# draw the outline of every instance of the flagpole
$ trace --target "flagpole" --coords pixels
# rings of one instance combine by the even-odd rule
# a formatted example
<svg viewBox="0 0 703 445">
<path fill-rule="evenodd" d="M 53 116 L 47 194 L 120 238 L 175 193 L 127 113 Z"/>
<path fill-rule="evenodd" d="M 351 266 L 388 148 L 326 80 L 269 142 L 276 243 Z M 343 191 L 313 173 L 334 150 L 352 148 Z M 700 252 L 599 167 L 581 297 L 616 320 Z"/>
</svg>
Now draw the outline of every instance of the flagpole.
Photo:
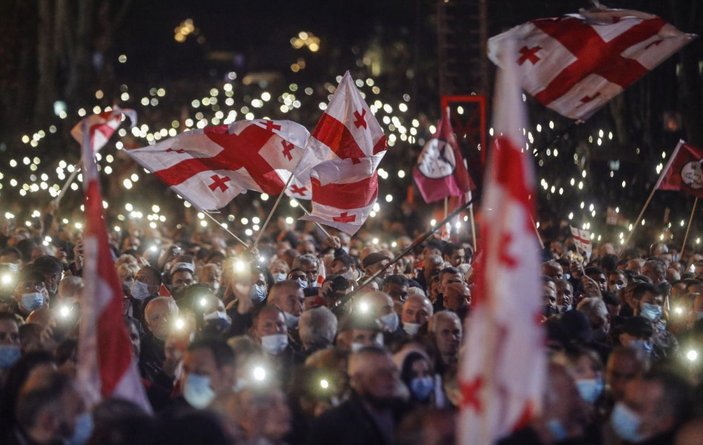
<svg viewBox="0 0 703 445">
<path fill-rule="evenodd" d="M 672 154 L 669 159 L 666 165 L 662 170 L 657 181 L 633 225 L 633 227 L 625 241 L 623 245 L 624 249 L 627 246 L 643 215 L 646 209 L 650 203 L 652 199 L 654 194 L 659 187 L 665 175 L 669 170 L 679 151 L 684 142 L 680 140 Z"/>
<path fill-rule="evenodd" d="M 446 219 L 448 212 L 448 197 L 444 197 L 444 218 Z"/>
<path fill-rule="evenodd" d="M 346 295 L 344 297 L 333 304 L 333 309 L 340 306 L 351 299 L 359 290 L 386 271 L 390 267 L 396 263 L 402 258 L 412 251 L 434 233 L 448 221 L 456 216 L 467 207 L 473 203 L 472 199 L 470 201 L 462 205 L 460 205 L 442 221 L 431 228 L 430 230 L 416 238 L 405 250 L 397 255 L 386 265 L 362 282 L 357 289 Z"/>
<path fill-rule="evenodd" d="M 530 216 L 530 220 L 535 233 L 541 248 L 543 249 L 546 247 L 545 246 L 542 239 L 535 222 L 532 216 Z"/>
<path fill-rule="evenodd" d="M 202 213 L 205 215 L 214 222 L 222 229 L 235 239 L 237 241 L 244 245 L 248 250 L 249 246 L 245 241 L 244 241 L 232 232 L 220 222 L 207 212 L 203 211 Z"/>
<path fill-rule="evenodd" d="M 474 252 L 475 255 L 477 248 L 477 243 L 476 236 L 475 221 L 473 208 L 472 204 L 469 208 L 471 224 L 472 240 Z"/>
<path fill-rule="evenodd" d="M 317 221 L 313 221 L 314 224 L 330 239 L 332 238 L 331 234 L 318 222 Z M 312 216 L 310 212 L 299 202 L 298 203 L 299 207 L 302 209 L 307 216 Z"/>
<path fill-rule="evenodd" d="M 73 182 L 80 172 L 82 165 L 82 159 L 77 163 L 72 165 L 74 169 L 73 171 L 65 183 L 57 197 L 55 199 L 56 205 L 58 205 L 66 193 L 69 187 Z"/>
<path fill-rule="evenodd" d="M 685 235 L 680 253 L 680 258 L 683 257 L 684 252 L 689 234 L 693 217 L 695 213 L 699 199 L 700 198 L 696 197 L 693 206 L 688 222 L 687 228 L 685 234 Z"/>
<path fill-rule="evenodd" d="M 252 249 L 256 248 L 258 244 L 274 213 L 281 201 L 286 191 L 290 185 L 295 175 L 292 172 L 291 174 L 282 190 L 279 194 L 275 202 L 261 228 L 255 239 Z"/>
</svg>

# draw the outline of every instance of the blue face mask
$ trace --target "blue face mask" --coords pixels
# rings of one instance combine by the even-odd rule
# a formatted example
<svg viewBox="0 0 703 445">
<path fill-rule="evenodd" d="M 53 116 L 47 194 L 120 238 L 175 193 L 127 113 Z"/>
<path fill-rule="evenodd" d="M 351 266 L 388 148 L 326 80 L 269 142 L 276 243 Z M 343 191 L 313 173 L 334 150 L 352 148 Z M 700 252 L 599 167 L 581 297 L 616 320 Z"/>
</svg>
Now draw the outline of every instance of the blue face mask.
<svg viewBox="0 0 703 445">
<path fill-rule="evenodd" d="M 413 378 L 410 383 L 410 389 L 414 397 L 420 401 L 424 401 L 428 399 L 432 393 L 434 389 L 434 380 L 432 376 L 425 376 L 427 377 Z"/>
<path fill-rule="evenodd" d="M 624 440 L 636 443 L 647 439 L 638 432 L 641 422 L 641 420 L 639 416 L 622 402 L 617 402 L 610 417 L 611 424 L 617 436 Z"/>
<path fill-rule="evenodd" d="M 559 419 L 550 419 L 547 423 L 547 427 L 550 433 L 556 442 L 562 441 L 568 438 L 568 433 L 566 429 L 562 423 Z"/>
<path fill-rule="evenodd" d="M 193 373 L 189 373 L 187 377 L 183 390 L 183 395 L 186 401 L 192 406 L 198 409 L 203 409 L 209 405 L 211 401 L 215 398 L 215 394 L 210 385 L 210 377 L 204 375 Z"/>
<path fill-rule="evenodd" d="M 264 285 L 255 284 L 252 288 L 251 292 L 250 297 L 253 303 L 257 304 L 263 302 L 266 297 L 266 289 Z"/>
<path fill-rule="evenodd" d="M 630 347 L 641 350 L 647 354 L 648 355 L 652 354 L 653 349 L 653 345 L 651 342 L 641 339 L 637 339 L 639 340 L 635 340 L 630 343 Z"/>
<path fill-rule="evenodd" d="M 92 434 L 94 426 L 92 416 L 90 412 L 85 412 L 76 418 L 73 436 L 67 440 L 67 445 L 83 445 L 87 443 Z"/>
<path fill-rule="evenodd" d="M 576 385 L 580 395 L 581 395 L 582 399 L 592 405 L 598 398 L 602 392 L 604 386 L 602 381 L 599 377 L 594 379 L 581 379 L 576 381 Z"/>
<path fill-rule="evenodd" d="M 0 369 L 7 369 L 11 367 L 18 361 L 21 356 L 21 351 L 19 345 L 0 345 Z"/>
<path fill-rule="evenodd" d="M 31 312 L 41 307 L 44 303 L 44 295 L 40 292 L 35 292 L 31 293 L 26 293 L 22 295 L 20 305 L 25 312 Z"/>
<path fill-rule="evenodd" d="M 654 321 L 660 318 L 662 314 L 662 310 L 661 306 L 647 303 L 642 303 L 640 313 L 641 316 L 646 318 L 650 320 L 650 321 Z"/>
</svg>

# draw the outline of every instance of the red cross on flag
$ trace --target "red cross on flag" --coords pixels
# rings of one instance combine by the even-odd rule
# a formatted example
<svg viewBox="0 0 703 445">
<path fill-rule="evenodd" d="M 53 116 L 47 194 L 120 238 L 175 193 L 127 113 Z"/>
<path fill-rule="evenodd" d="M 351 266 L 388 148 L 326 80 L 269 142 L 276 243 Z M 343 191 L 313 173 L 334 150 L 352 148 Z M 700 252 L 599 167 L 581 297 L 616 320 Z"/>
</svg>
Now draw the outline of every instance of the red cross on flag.
<svg viewBox="0 0 703 445">
<path fill-rule="evenodd" d="M 611 99 L 650 71 L 693 39 L 694 35 L 683 33 L 657 16 L 633 10 L 603 9 L 591 9 L 557 18 L 538 19 L 522 24 L 489 39 L 489 58 L 504 69 L 506 63 L 511 64 L 518 72 L 522 87 L 544 105 L 571 119 L 585 120 Z M 518 50 L 513 58 L 505 59 L 501 57 L 507 39 L 516 39 Z"/>
<path fill-rule="evenodd" d="M 282 192 L 286 182 L 301 159 L 309 134 L 307 130 L 299 124 L 289 121 L 254 120 L 250 121 L 236 121 L 229 125 L 208 126 L 201 130 L 188 131 L 150 146 L 126 151 L 127 154 L 199 209 L 212 210 L 223 207 L 239 194 L 249 190 L 274 195 Z"/>
<path fill-rule="evenodd" d="M 462 397 L 460 416 L 458 423 L 458 443 L 464 445 L 482 445 L 491 444 L 526 425 L 540 409 L 546 369 L 543 329 L 539 323 L 542 311 L 539 247 L 531 221 L 534 216 L 534 207 L 530 197 L 535 196 L 533 164 L 522 133 L 527 123 L 515 66 L 508 64 L 505 70 L 498 70 L 493 122 L 495 134 L 485 177 L 479 244 L 480 259 L 477 265 L 477 278 L 471 312 L 465 327 L 465 343 L 461 352 L 458 378 Z"/>
<path fill-rule="evenodd" d="M 703 150 L 680 140 L 658 180 L 655 189 L 678 191 L 682 191 L 699 198 L 703 198 Z"/>
<path fill-rule="evenodd" d="M 124 116 L 129 117 L 132 127 L 137 123 L 137 115 L 135 111 L 131 109 L 122 109 L 116 107 L 113 109 L 99 114 L 87 116 L 71 129 L 71 136 L 79 143 L 83 144 L 83 123 L 86 123 L 90 137 L 91 148 L 97 153 L 107 142 L 120 125 Z"/>
<path fill-rule="evenodd" d="M 127 399 L 139 405 L 149 412 L 151 408 L 144 391 L 136 364 L 138 359 L 134 355 L 122 314 L 122 286 L 117 274 L 109 245 L 107 232 L 103 216 L 102 199 L 92 145 L 93 137 L 89 130 L 89 123 L 84 120 L 82 152 L 85 198 L 85 221 L 84 244 L 85 260 L 83 277 L 84 287 L 81 302 L 81 320 L 79 333 L 77 375 L 80 390 L 89 406 L 95 406 L 101 399 L 113 397 Z"/>
<path fill-rule="evenodd" d="M 295 177 L 305 184 L 309 180 L 312 193 L 312 215 L 301 218 L 331 226 L 352 235 L 358 231 L 372 211 L 378 192 L 378 181 L 376 170 L 386 151 L 386 140 L 381 127 L 356 87 L 348 71 L 342 78 L 338 87 L 312 133 L 303 159 Z M 290 187 L 287 194 L 294 196 Z"/>
<path fill-rule="evenodd" d="M 570 225 L 570 229 L 575 246 L 580 254 L 583 255 L 587 262 L 589 260 L 592 254 L 592 244 L 590 235 L 590 232 L 584 229 L 579 229 Z"/>
</svg>

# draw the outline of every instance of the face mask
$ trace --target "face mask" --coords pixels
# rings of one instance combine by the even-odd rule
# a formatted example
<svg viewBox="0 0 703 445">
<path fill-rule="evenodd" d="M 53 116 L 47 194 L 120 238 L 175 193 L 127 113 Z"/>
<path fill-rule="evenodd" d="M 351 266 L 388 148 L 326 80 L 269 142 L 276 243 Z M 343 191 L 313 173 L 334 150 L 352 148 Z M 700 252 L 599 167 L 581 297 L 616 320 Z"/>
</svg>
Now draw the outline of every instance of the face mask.
<svg viewBox="0 0 703 445">
<path fill-rule="evenodd" d="M 636 340 L 635 340 L 630 343 L 630 347 L 644 351 L 645 353 L 649 355 L 653 350 L 653 344 L 649 342 L 642 339 L 638 339 Z"/>
<path fill-rule="evenodd" d="M 601 379 L 595 378 L 597 379 L 580 379 L 576 381 L 577 388 L 583 400 L 590 404 L 594 403 L 603 391 L 603 383 Z"/>
<path fill-rule="evenodd" d="M 285 312 L 284 313 L 285 319 L 287 327 L 289 330 L 293 330 L 297 328 L 298 326 L 299 320 L 299 316 L 296 316 L 292 314 Z"/>
<path fill-rule="evenodd" d="M 73 436 L 67 440 L 67 445 L 83 445 L 87 443 L 92 434 L 94 426 L 92 416 L 90 412 L 85 412 L 76 418 Z"/>
<path fill-rule="evenodd" d="M 22 295 L 20 304 L 23 310 L 30 312 L 35 310 L 41 307 L 44 303 L 44 295 L 40 292 L 34 292 L 32 293 L 26 293 Z"/>
<path fill-rule="evenodd" d="M 567 312 L 571 310 L 572 310 L 572 306 L 570 305 L 563 306 L 563 305 L 558 308 L 560 308 L 560 312 Z"/>
<path fill-rule="evenodd" d="M 409 323 L 403 322 L 402 325 L 404 332 L 405 332 L 409 335 L 413 336 L 417 334 L 421 326 L 421 324 L 415 323 Z"/>
<path fill-rule="evenodd" d="M 383 330 L 386 332 L 394 332 L 398 329 L 399 323 L 399 318 L 396 312 L 391 313 L 378 318 Z"/>
<path fill-rule="evenodd" d="M 186 401 L 192 406 L 198 409 L 203 409 L 208 406 L 215 396 L 214 392 L 210 386 L 210 377 L 200 374 L 190 373 L 187 376 L 183 391 L 183 395 Z"/>
<path fill-rule="evenodd" d="M 617 402 L 614 408 L 610 420 L 615 433 L 619 437 L 624 440 L 636 443 L 647 439 L 637 432 L 641 423 L 639 416 L 622 402 Z"/>
<path fill-rule="evenodd" d="M 132 286 L 131 291 L 132 297 L 137 300 L 143 300 L 147 298 L 150 294 L 148 288 L 149 287 L 147 284 L 137 280 Z"/>
<path fill-rule="evenodd" d="M 21 351 L 20 346 L 16 345 L 0 345 L 0 369 L 7 369 L 11 367 L 18 361 L 21 356 Z"/>
<path fill-rule="evenodd" d="M 297 278 L 297 280 L 296 280 L 301 288 L 306 288 L 308 287 L 308 283 L 306 279 L 302 278 Z"/>
<path fill-rule="evenodd" d="M 253 303 L 257 304 L 262 302 L 265 300 L 266 296 L 266 290 L 265 286 L 256 284 L 256 285 L 252 286 L 252 289 L 250 297 Z"/>
<path fill-rule="evenodd" d="M 552 437 L 554 438 L 555 442 L 559 442 L 567 439 L 568 435 L 567 430 L 559 419 L 550 419 L 547 423 L 547 427 Z"/>
<path fill-rule="evenodd" d="M 367 345 L 364 345 L 364 344 L 356 342 L 352 342 L 351 345 L 351 351 L 353 352 L 357 352 Z"/>
<path fill-rule="evenodd" d="M 275 334 L 261 337 L 261 341 L 262 349 L 269 354 L 273 355 L 277 355 L 283 351 L 288 345 L 288 338 L 286 334 Z"/>
<path fill-rule="evenodd" d="M 221 286 L 219 282 L 213 282 L 210 286 L 210 287 L 214 293 L 217 293 L 219 290 Z"/>
<path fill-rule="evenodd" d="M 273 280 L 274 282 L 278 282 L 285 281 L 286 279 L 286 274 L 281 272 L 282 273 L 279 273 L 273 274 Z"/>
<path fill-rule="evenodd" d="M 662 311 L 661 306 L 651 304 L 647 303 L 643 303 L 640 311 L 640 315 L 650 320 L 650 321 L 654 321 L 661 317 Z"/>
<path fill-rule="evenodd" d="M 412 379 L 410 383 L 410 389 L 415 398 L 421 401 L 427 400 L 431 394 L 434 388 L 434 380 L 432 376 L 425 376 L 427 377 L 416 378 Z"/>
</svg>

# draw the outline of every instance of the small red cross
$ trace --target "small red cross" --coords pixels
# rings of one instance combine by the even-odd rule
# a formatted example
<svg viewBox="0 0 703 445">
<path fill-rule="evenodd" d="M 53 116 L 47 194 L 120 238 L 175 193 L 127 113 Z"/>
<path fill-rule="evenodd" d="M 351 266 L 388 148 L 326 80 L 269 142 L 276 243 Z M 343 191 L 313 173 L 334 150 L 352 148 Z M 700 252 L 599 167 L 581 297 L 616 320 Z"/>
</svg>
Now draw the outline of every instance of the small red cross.
<svg viewBox="0 0 703 445">
<path fill-rule="evenodd" d="M 169 148 L 165 151 L 168 152 L 175 152 L 180 154 L 185 152 L 185 150 L 183 149 L 178 149 L 174 150 L 173 148 Z"/>
<path fill-rule="evenodd" d="M 512 235 L 506 232 L 502 234 L 499 247 L 499 259 L 501 263 L 506 265 L 509 268 L 515 268 L 517 265 L 517 260 L 507 252 L 512 242 Z"/>
<path fill-rule="evenodd" d="M 273 121 L 269 120 L 263 120 L 259 122 L 263 124 L 264 124 L 267 131 L 280 130 L 282 126 L 273 123 Z"/>
<path fill-rule="evenodd" d="M 354 118 L 355 116 L 354 124 L 356 128 L 362 127 L 363 125 L 364 129 L 367 129 L 367 124 L 365 120 L 365 117 L 366 111 L 364 108 L 360 114 L 358 111 L 354 111 Z"/>
<path fill-rule="evenodd" d="M 463 407 L 471 407 L 478 413 L 482 413 L 482 404 L 479 396 L 479 392 L 483 386 L 483 379 L 481 376 L 477 376 L 472 382 L 462 383 L 460 388 L 462 397 L 461 403 Z"/>
<path fill-rule="evenodd" d="M 213 191 L 219 187 L 221 192 L 227 191 L 226 190 L 230 187 L 225 184 L 231 180 L 229 177 L 216 175 L 212 175 L 211 178 L 213 181 L 209 186 L 209 188 Z"/>
<path fill-rule="evenodd" d="M 292 193 L 302 195 L 300 196 L 305 196 L 305 192 L 307 191 L 307 188 L 303 186 L 304 187 L 299 187 L 294 184 L 292 185 L 291 185 L 290 189 Z"/>
<path fill-rule="evenodd" d="M 596 92 L 594 95 L 590 96 L 587 95 L 581 98 L 580 101 L 583 104 L 590 102 L 599 96 L 600 96 L 601 93 L 600 92 Z"/>
<path fill-rule="evenodd" d="M 283 151 L 282 152 L 283 154 L 289 161 L 292 160 L 291 150 L 295 147 L 294 144 L 291 143 L 284 140 L 281 143 L 283 147 Z"/>
<path fill-rule="evenodd" d="M 541 46 L 537 46 L 530 48 L 524 45 L 519 51 L 521 55 L 517 61 L 518 65 L 522 65 L 526 61 L 530 61 L 534 65 L 541 59 L 537 56 L 537 52 L 543 48 Z"/>
<path fill-rule="evenodd" d="M 345 223 L 354 222 L 356 219 L 356 215 L 350 215 L 346 212 L 342 212 L 338 217 L 332 217 L 333 221 Z"/>
</svg>

